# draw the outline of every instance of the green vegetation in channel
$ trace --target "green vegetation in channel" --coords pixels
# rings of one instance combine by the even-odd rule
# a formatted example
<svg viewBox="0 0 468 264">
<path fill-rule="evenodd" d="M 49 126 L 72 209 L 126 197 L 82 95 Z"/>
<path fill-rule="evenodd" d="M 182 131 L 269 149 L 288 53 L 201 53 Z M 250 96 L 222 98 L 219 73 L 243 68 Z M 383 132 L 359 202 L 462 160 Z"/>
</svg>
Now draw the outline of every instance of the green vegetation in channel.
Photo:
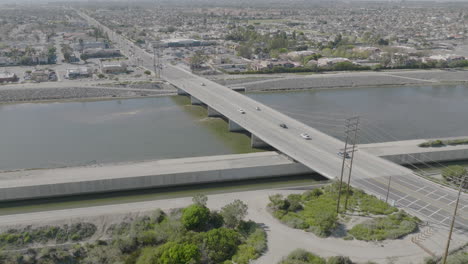
<svg viewBox="0 0 468 264">
<path fill-rule="evenodd" d="M 468 144 L 468 139 L 454 139 L 450 140 L 432 140 L 421 143 L 417 146 L 422 147 L 436 147 L 449 146 L 464 145 Z"/>
<path fill-rule="evenodd" d="M 452 184 L 459 185 L 461 182 L 466 176 L 468 172 L 466 168 L 462 166 L 458 165 L 454 165 L 446 167 L 442 171 L 442 176 L 445 181 Z M 468 180 L 465 179 L 463 186 L 463 188 L 468 188 Z"/>
</svg>

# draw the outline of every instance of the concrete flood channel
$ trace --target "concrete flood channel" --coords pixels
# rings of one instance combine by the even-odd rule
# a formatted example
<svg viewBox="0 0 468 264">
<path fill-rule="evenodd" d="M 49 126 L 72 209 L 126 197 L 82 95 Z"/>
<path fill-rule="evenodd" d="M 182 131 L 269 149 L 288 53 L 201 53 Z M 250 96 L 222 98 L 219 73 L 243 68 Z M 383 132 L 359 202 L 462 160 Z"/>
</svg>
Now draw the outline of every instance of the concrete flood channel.
<svg viewBox="0 0 468 264">
<path fill-rule="evenodd" d="M 218 118 L 207 118 L 207 110 L 200 106 L 191 106 L 189 97 L 179 96 L 88 102 L 12 104 L 0 106 L 0 122 L 5 123 L 0 140 L 0 170 L 13 170 L 23 168 L 40 168 L 61 167 L 116 162 L 252 152 L 261 150 L 251 149 L 248 135 L 240 133 L 227 133 L 227 122 Z M 365 143 L 376 141 L 392 140 L 391 136 L 401 139 L 468 135 L 468 86 L 437 86 L 375 87 L 288 92 L 251 93 L 247 95 L 337 137 L 342 135 L 341 119 L 350 113 L 363 115 L 365 119 L 361 141 Z M 158 199 L 181 196 L 189 196 L 199 192 L 214 193 L 249 189 L 311 185 L 325 179 L 316 175 L 312 177 L 308 175 L 285 179 L 278 178 L 222 184 L 218 183 L 199 186 L 156 189 L 62 198 L 46 199 L 37 201 L 13 202 L 0 205 L 0 214 L 125 202 Z M 372 128 L 373 124 L 388 132 L 380 134 Z M 309 112 L 318 113 L 310 117 Z"/>
</svg>

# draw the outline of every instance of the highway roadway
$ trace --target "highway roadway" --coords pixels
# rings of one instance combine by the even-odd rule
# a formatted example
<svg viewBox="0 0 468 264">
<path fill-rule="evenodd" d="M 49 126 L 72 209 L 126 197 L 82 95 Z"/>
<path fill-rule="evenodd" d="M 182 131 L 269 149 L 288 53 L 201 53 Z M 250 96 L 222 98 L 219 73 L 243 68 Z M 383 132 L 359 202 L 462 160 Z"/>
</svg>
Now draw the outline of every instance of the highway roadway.
<svg viewBox="0 0 468 264">
<path fill-rule="evenodd" d="M 165 80 L 180 88 L 238 124 L 270 145 L 329 179 L 340 178 L 342 159 L 337 153 L 344 148 L 344 143 L 250 98 L 221 85 L 196 75 L 181 67 L 169 64 L 165 64 L 160 76 Z M 457 192 L 420 178 L 409 169 L 360 150 L 356 152 L 353 167 L 352 185 L 381 197 L 385 197 L 387 192 L 387 184 L 391 175 L 392 180 L 389 198 L 398 207 L 410 211 L 424 220 L 437 225 L 447 226 L 449 222 Z M 102 28 L 107 32 L 113 42 L 119 45 L 122 51 L 131 57 L 138 57 L 144 67 L 153 70 L 153 55 L 140 48 L 87 15 L 79 11 L 79 14 L 90 23 Z M 468 231 L 468 196 L 463 194 L 460 203 L 458 218 L 456 225 L 457 230 L 464 233 Z M 301 133 L 310 134 L 311 140 L 306 140 L 301 137 Z M 286 124 L 288 128 L 279 127 L 281 123 Z M 240 108 L 246 113 L 241 113 Z"/>
</svg>

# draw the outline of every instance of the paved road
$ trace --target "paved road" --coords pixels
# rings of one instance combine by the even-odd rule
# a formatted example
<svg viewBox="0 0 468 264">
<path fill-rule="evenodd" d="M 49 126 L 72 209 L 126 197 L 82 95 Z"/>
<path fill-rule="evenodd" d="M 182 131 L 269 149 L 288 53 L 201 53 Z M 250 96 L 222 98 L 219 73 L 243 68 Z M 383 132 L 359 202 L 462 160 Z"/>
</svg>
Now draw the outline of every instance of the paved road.
<svg viewBox="0 0 468 264">
<path fill-rule="evenodd" d="M 189 93 L 235 122 L 270 145 L 326 177 L 331 179 L 339 177 L 341 169 L 341 158 L 336 154 L 344 147 L 344 143 L 275 110 L 226 87 L 196 75 L 180 67 L 166 64 L 161 73 L 162 78 Z M 365 151 L 358 151 L 355 156 L 355 161 L 353 165 L 353 178 L 351 183 L 355 186 L 380 196 L 385 196 L 387 192 L 386 184 L 391 175 L 393 180 L 390 199 L 397 201 L 396 205 L 412 212 L 424 219 L 433 223 L 447 224 L 455 198 L 456 192 L 422 179 L 415 175 L 411 170 L 370 154 Z M 140 58 L 143 66 L 153 69 L 153 56 L 124 38 L 85 14 L 78 13 L 90 23 L 103 28 L 108 34 L 113 42 L 118 44 L 123 52 Z M 468 196 L 463 194 L 456 228 L 463 232 L 468 232 Z M 299 136 L 304 132 L 309 134 L 313 140 L 305 140 Z M 280 128 L 279 123 L 285 123 L 289 129 Z M 243 109 L 246 114 L 240 114 L 239 109 Z M 260 112 L 255 108 L 260 107 Z"/>
</svg>

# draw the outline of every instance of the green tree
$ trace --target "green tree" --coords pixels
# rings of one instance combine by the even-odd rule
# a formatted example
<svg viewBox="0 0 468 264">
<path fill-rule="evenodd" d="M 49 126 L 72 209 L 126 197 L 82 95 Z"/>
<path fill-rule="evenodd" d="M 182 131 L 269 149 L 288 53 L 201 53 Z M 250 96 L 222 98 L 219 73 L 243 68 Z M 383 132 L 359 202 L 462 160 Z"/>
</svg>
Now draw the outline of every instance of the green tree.
<svg viewBox="0 0 468 264">
<path fill-rule="evenodd" d="M 247 214 L 247 211 L 248 207 L 246 204 L 239 200 L 235 200 L 235 201 L 225 206 L 221 209 L 221 215 L 223 216 L 225 224 L 229 227 L 237 227 L 242 220 L 244 219 Z"/>
<path fill-rule="evenodd" d="M 183 210 L 182 219 L 182 223 L 186 229 L 191 230 L 202 230 L 207 224 L 210 216 L 210 212 L 208 208 L 201 206 L 197 204 L 192 204 Z"/>
<path fill-rule="evenodd" d="M 161 257 L 154 263 L 157 264 L 177 264 L 200 263 L 201 254 L 197 246 L 193 244 L 187 243 L 182 244 L 174 242 L 169 242 L 158 248 L 156 255 Z"/>
<path fill-rule="evenodd" d="M 239 234 L 235 231 L 231 229 L 223 228 L 213 229 L 205 233 L 203 241 L 203 250 L 210 260 L 210 263 L 221 263 L 226 260 L 230 259 L 235 253 L 240 242 Z"/>
</svg>

